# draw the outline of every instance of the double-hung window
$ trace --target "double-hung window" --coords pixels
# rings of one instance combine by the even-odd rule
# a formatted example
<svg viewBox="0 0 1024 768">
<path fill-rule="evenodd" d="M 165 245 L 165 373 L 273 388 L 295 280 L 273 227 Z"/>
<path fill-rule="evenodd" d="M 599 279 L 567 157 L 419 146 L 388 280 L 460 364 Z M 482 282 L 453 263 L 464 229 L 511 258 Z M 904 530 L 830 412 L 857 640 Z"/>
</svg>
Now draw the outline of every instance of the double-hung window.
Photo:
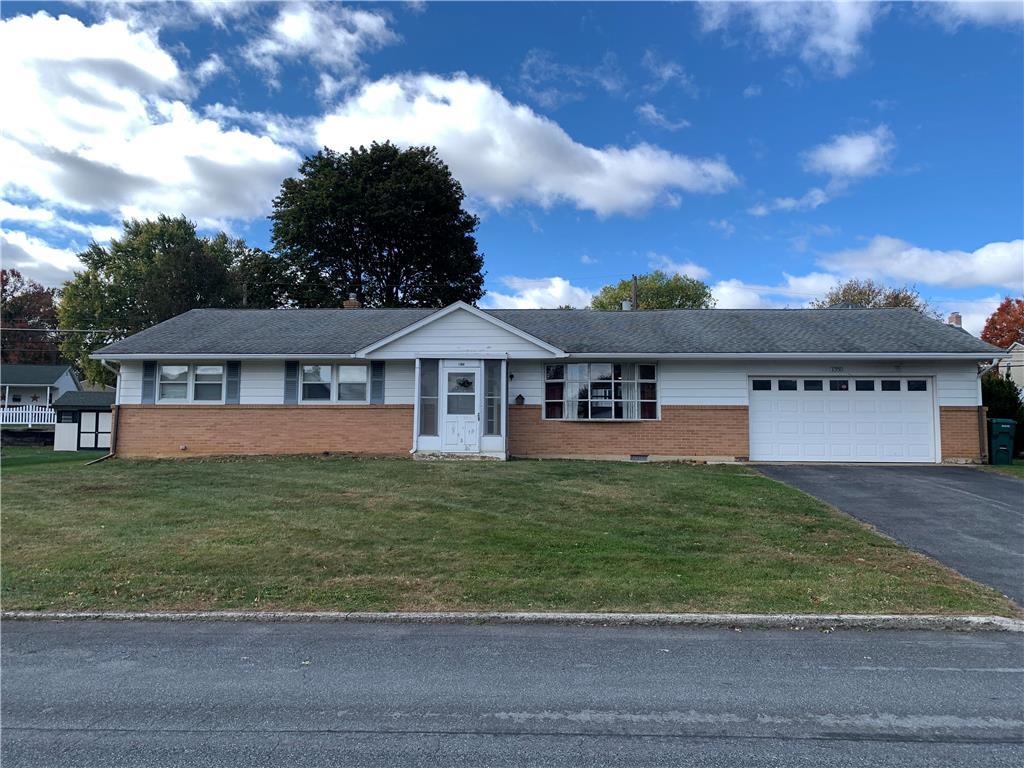
<svg viewBox="0 0 1024 768">
<path fill-rule="evenodd" d="M 165 364 L 158 367 L 158 401 L 163 402 L 210 402 L 219 403 L 223 401 L 224 381 L 224 366 L 220 364 Z"/>
<path fill-rule="evenodd" d="M 579 420 L 653 420 L 658 418 L 657 395 L 657 365 L 645 363 L 571 363 L 547 365 L 545 371 L 545 395 L 544 416 L 548 419 Z"/>
<path fill-rule="evenodd" d="M 331 401 L 332 379 L 332 365 L 301 365 L 301 396 L 303 401 L 310 402 L 316 402 L 320 401 L 327 402 Z"/>
<path fill-rule="evenodd" d="M 337 401 L 342 402 L 363 403 L 367 401 L 369 365 L 340 365 L 337 369 L 338 380 L 337 393 Z"/>
<path fill-rule="evenodd" d="M 301 397 L 302 402 L 366 403 L 369 387 L 369 366 L 364 364 L 346 365 L 337 365 L 303 364 L 300 371 Z"/>
</svg>

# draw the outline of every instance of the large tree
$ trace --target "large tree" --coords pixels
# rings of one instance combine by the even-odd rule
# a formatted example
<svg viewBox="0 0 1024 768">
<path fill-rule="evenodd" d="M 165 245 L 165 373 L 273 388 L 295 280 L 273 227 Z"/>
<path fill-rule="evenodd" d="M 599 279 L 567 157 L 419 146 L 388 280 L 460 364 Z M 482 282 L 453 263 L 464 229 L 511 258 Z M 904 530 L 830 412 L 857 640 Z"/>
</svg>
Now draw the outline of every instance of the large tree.
<svg viewBox="0 0 1024 768">
<path fill-rule="evenodd" d="M 62 327 L 83 330 L 63 336 L 62 351 L 92 381 L 110 381 L 110 374 L 87 356 L 97 348 L 189 310 L 199 308 L 241 306 L 246 294 L 254 296 L 253 306 L 275 305 L 278 287 L 263 284 L 268 276 L 279 281 L 278 272 L 266 265 L 267 254 L 248 248 L 244 242 L 219 234 L 210 238 L 197 235 L 195 224 L 182 217 L 159 216 L 156 220 L 125 221 L 123 234 L 104 247 L 94 242 L 78 256 L 84 267 L 61 289 L 59 315 Z"/>
<path fill-rule="evenodd" d="M 303 160 L 297 177 L 284 180 L 272 213 L 274 249 L 288 260 L 298 279 L 295 297 L 300 306 L 338 308 L 351 292 L 368 307 L 439 306 L 460 300 L 472 303 L 482 297 L 482 261 L 474 236 L 479 219 L 463 209 L 464 190 L 432 147 L 401 148 L 388 143 L 374 143 L 368 148 L 358 147 L 341 154 L 326 148 Z"/>
<path fill-rule="evenodd" d="M 1018 298 L 1005 298 L 999 306 L 987 320 L 981 334 L 983 340 L 1002 348 L 1007 348 L 1015 342 L 1024 343 L 1024 299 Z"/>
<path fill-rule="evenodd" d="M 0 270 L 0 326 L 3 330 L 0 334 L 0 359 L 6 363 L 56 363 L 59 359 L 59 345 L 56 332 L 57 318 L 54 300 L 55 290 L 23 276 L 18 270 Z"/>
<path fill-rule="evenodd" d="M 890 287 L 870 279 L 849 279 L 832 288 L 821 298 L 810 302 L 813 308 L 827 308 L 839 306 L 847 306 L 869 308 L 911 308 L 928 315 L 938 316 L 928 303 L 913 286 Z"/>
<path fill-rule="evenodd" d="M 706 283 L 688 276 L 674 275 L 670 276 L 659 269 L 651 273 L 637 276 L 637 305 L 634 309 L 706 309 L 715 307 L 715 301 L 710 288 Z M 605 285 L 592 300 L 591 308 L 601 310 L 620 310 L 623 302 L 632 298 L 632 279 L 627 279 L 612 285 Z"/>
</svg>

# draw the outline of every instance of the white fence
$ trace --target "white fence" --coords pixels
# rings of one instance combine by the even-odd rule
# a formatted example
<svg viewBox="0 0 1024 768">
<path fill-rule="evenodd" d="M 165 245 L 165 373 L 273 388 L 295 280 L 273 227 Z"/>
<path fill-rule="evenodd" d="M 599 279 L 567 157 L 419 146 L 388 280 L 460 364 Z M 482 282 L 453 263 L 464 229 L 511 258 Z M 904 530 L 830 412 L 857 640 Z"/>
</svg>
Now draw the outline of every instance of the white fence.
<svg viewBox="0 0 1024 768">
<path fill-rule="evenodd" d="M 30 405 L 26 406 L 6 407 L 0 408 L 0 425 L 22 425 L 31 427 L 38 425 L 51 425 L 56 424 L 56 413 L 52 408 L 45 406 Z"/>
</svg>

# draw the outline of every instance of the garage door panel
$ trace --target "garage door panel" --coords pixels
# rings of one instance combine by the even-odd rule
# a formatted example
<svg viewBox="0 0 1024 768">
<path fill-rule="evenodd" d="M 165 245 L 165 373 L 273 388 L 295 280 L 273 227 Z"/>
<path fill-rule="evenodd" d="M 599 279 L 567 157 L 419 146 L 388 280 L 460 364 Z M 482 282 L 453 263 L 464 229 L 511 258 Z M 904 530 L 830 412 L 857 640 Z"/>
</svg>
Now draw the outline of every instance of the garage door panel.
<svg viewBox="0 0 1024 768">
<path fill-rule="evenodd" d="M 772 378 L 772 390 L 750 391 L 750 456 L 755 460 L 798 461 L 931 462 L 935 460 L 934 430 L 935 426 L 931 384 L 925 392 L 910 392 L 903 378 L 896 389 L 887 378 L 884 391 L 881 379 L 874 379 L 874 389 L 855 389 L 852 379 L 833 388 L 827 378 L 823 391 L 806 391 L 802 379 L 798 379 L 798 390 L 778 391 L 778 379 Z"/>
</svg>

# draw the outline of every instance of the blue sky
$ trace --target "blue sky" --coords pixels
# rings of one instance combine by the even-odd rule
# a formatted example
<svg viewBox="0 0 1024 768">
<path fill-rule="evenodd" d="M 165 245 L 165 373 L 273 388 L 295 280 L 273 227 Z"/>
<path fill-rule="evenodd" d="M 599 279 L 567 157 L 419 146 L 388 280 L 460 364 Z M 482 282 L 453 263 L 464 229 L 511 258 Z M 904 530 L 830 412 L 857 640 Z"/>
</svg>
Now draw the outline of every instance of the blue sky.
<svg viewBox="0 0 1024 768">
<path fill-rule="evenodd" d="M 6 83 L 0 172 L 4 265 L 57 285 L 78 265 L 74 254 L 89 242 L 114 236 L 121 217 L 184 213 L 208 230 L 224 229 L 269 248 L 268 211 L 282 178 L 293 173 L 301 156 L 324 144 L 339 149 L 376 139 L 438 146 L 482 220 L 478 236 L 487 274 L 485 306 L 584 305 L 603 284 L 655 267 L 697 276 L 711 284 L 720 306 L 799 306 L 850 275 L 914 285 L 942 311 L 960 310 L 975 333 L 1002 296 L 1024 294 L 1024 30 L 1021 3 L 766 4 L 184 3 L 4 3 L 0 55 Z"/>
</svg>

